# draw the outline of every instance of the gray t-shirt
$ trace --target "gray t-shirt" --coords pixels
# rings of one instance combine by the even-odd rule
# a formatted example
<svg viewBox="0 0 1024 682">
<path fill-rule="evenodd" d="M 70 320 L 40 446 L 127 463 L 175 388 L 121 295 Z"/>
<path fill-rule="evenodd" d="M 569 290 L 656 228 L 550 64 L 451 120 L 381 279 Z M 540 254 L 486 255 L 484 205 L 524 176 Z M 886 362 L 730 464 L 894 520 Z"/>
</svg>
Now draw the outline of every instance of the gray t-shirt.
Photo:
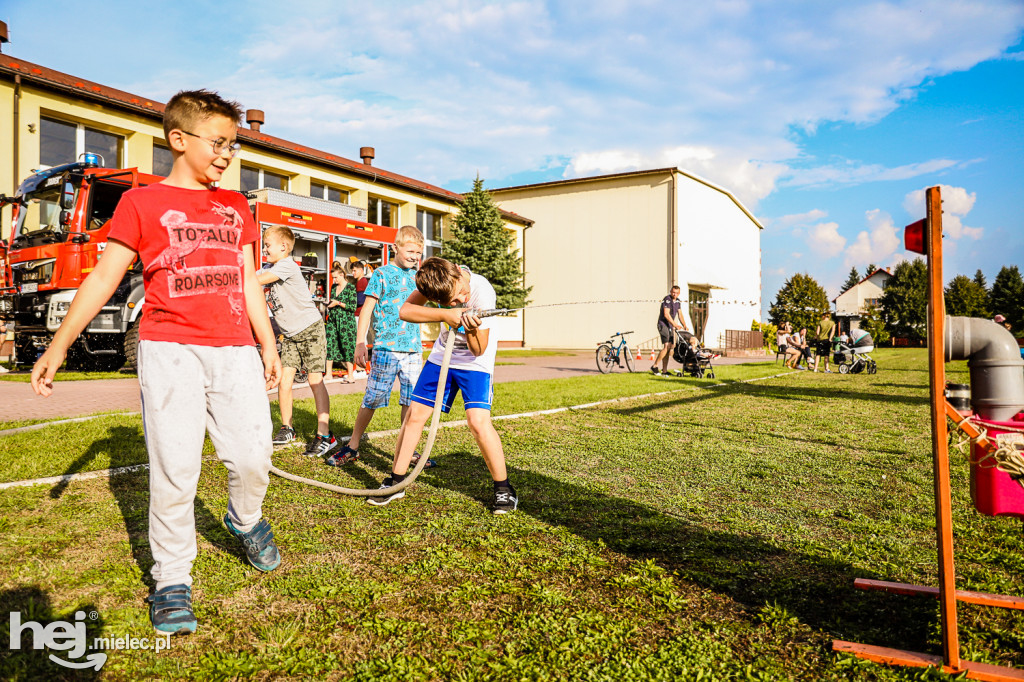
<svg viewBox="0 0 1024 682">
<path fill-rule="evenodd" d="M 278 276 L 278 280 L 269 285 L 268 303 L 270 311 L 284 336 L 292 337 L 321 319 L 320 313 L 312 299 L 312 296 L 297 264 L 290 258 L 286 257 L 276 263 L 266 263 L 262 269 Z"/>
</svg>

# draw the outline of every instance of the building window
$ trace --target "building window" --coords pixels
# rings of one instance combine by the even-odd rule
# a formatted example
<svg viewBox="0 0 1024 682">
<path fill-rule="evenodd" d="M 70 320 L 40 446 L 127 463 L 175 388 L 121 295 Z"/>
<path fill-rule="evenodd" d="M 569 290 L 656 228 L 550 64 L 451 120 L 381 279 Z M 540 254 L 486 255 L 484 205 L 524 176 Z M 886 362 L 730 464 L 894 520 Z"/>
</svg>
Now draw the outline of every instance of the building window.
<svg viewBox="0 0 1024 682">
<path fill-rule="evenodd" d="M 440 255 L 442 250 L 442 235 L 443 215 L 419 209 L 417 211 L 417 226 L 424 236 L 425 241 L 423 258 L 427 258 Z"/>
<path fill-rule="evenodd" d="M 370 196 L 368 199 L 367 214 L 368 216 L 367 221 L 372 224 L 380 225 L 395 228 L 399 227 L 399 206 L 384 199 L 378 197 Z"/>
<path fill-rule="evenodd" d="M 311 185 L 310 196 L 335 202 L 349 204 L 349 192 L 322 184 L 313 182 Z"/>
<path fill-rule="evenodd" d="M 154 144 L 152 158 L 152 174 L 166 177 L 170 175 L 171 169 L 173 165 L 173 155 L 170 149 L 161 145 Z"/>
<path fill-rule="evenodd" d="M 260 168 L 242 165 L 241 169 L 240 184 L 240 188 L 242 192 L 264 188 L 271 188 L 287 191 L 289 178 L 287 176 Z"/>
<path fill-rule="evenodd" d="M 40 164 L 48 167 L 73 162 L 83 153 L 88 152 L 101 155 L 105 166 L 111 168 L 120 168 L 124 140 L 123 136 L 106 132 L 78 124 L 45 117 L 40 117 Z"/>
</svg>

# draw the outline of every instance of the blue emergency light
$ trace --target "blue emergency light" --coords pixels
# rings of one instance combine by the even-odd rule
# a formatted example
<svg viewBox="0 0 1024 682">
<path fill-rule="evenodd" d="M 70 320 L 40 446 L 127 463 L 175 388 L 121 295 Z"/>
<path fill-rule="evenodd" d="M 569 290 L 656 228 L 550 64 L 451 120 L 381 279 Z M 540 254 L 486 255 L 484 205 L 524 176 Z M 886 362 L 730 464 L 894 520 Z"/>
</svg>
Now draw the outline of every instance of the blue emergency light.
<svg viewBox="0 0 1024 682">
<path fill-rule="evenodd" d="M 90 152 L 84 152 L 81 157 L 87 166 L 98 167 L 103 167 L 103 159 L 101 155 Z"/>
</svg>

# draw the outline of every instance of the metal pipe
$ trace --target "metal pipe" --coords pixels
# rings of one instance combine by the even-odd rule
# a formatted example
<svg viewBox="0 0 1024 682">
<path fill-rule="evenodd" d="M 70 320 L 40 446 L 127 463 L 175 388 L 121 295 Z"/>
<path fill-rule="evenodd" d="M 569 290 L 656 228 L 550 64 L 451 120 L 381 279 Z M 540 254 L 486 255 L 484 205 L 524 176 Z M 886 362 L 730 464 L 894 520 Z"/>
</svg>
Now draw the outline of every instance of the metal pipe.
<svg viewBox="0 0 1024 682">
<path fill-rule="evenodd" d="M 986 319 L 962 317 L 947 317 L 945 328 L 946 360 L 967 360 L 970 376 L 972 408 L 981 418 L 993 421 L 1007 421 L 1024 408 L 1024 365 L 1016 339 L 1003 326 Z"/>
<path fill-rule="evenodd" d="M 21 74 L 16 74 L 14 78 L 13 119 L 13 136 L 12 141 L 13 163 L 13 173 L 12 177 L 13 189 L 11 196 L 16 195 L 20 182 L 19 168 L 20 158 L 20 143 L 19 145 L 20 124 L 21 78 Z M 3 238 L 3 226 L 7 224 L 7 221 L 2 221 L 3 225 L 0 225 L 0 238 Z M 7 237 L 13 237 L 12 233 Z"/>
</svg>

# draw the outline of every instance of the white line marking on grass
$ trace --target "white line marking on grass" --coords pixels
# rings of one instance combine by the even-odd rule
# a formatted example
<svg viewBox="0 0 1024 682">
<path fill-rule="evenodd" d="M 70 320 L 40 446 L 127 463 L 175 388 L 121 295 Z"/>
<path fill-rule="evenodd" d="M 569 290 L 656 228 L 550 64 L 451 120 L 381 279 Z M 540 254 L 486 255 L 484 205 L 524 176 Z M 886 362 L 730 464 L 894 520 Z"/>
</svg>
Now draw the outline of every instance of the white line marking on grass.
<svg viewBox="0 0 1024 682">
<path fill-rule="evenodd" d="M 82 422 L 106 417 L 117 416 L 130 416 L 142 414 L 139 412 L 118 412 L 116 413 L 110 413 L 45 422 L 19 427 L 4 430 L 0 430 L 0 437 L 28 431 L 36 430 L 55 425 L 78 422 Z"/>
<path fill-rule="evenodd" d="M 571 406 L 506 415 L 493 416 L 493 420 L 509 420 L 554 414 L 570 411 L 587 409 L 616 403 L 664 396 L 682 392 L 691 388 L 702 388 L 706 389 L 764 380 L 786 376 L 795 372 L 787 372 L 770 376 L 756 378 L 729 383 L 722 383 L 705 386 L 697 386 L 639 395 L 622 397 Z M 149 463 L 42 478 L 0 483 L 0 490 L 11 488 L 72 482 L 112 476 L 149 468 Z M 379 437 L 399 434 L 398 428 L 364 434 L 364 438 Z M 40 428 L 47 425 L 87 420 L 109 415 L 98 416 L 52 422 L 20 428 Z M 454 428 L 468 425 L 466 420 L 442 422 L 440 428 Z M 350 438 L 342 437 L 340 442 L 348 442 Z"/>
<path fill-rule="evenodd" d="M 42 478 L 10 482 L 0 484 L 0 489 L 48 484 L 68 483 L 77 481 L 114 476 L 119 474 L 131 472 L 148 468 L 150 464 L 147 463 L 100 470 Z"/>
</svg>

